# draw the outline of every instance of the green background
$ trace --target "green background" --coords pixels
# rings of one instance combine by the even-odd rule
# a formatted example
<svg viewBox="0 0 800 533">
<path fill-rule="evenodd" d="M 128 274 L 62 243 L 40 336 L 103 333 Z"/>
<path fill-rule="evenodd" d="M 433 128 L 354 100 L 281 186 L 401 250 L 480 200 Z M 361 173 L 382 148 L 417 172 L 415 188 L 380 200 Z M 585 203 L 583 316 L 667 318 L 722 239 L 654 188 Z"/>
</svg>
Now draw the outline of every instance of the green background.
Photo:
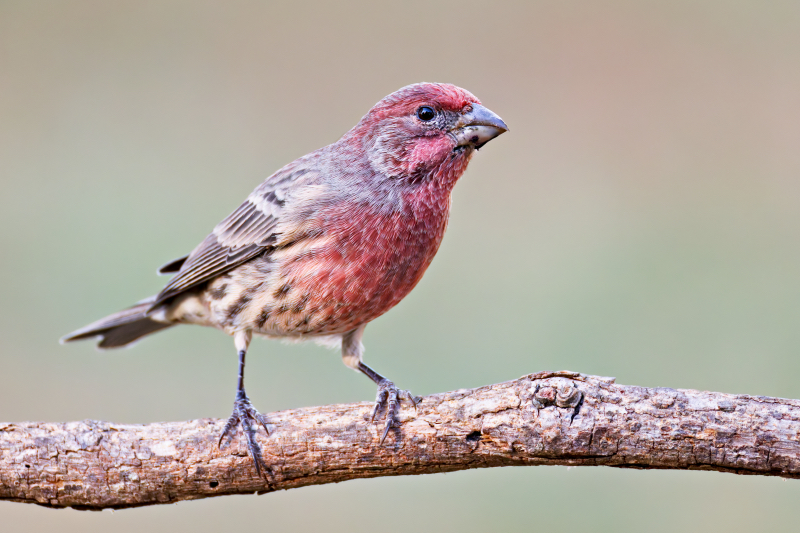
<svg viewBox="0 0 800 533">
<path fill-rule="evenodd" d="M 620 383 L 800 398 L 800 2 L 739 1 L 329 2 L 53 2 L 1 0 L 0 19 L 0 421 L 102 419 L 126 424 L 230 415 L 237 364 L 230 338 L 212 329 L 182 327 L 154 336 L 127 350 L 99 354 L 88 342 L 59 347 L 58 337 L 161 289 L 156 267 L 189 251 L 265 177 L 292 159 L 334 141 L 383 96 L 413 81 L 446 81 L 465 87 L 508 122 L 511 130 L 478 153 L 456 189 L 449 232 L 429 272 L 410 297 L 366 329 L 366 362 L 416 394 L 479 386 L 544 369 L 565 369 L 616 377 Z M 788 531 L 800 521 L 800 482 L 703 472 L 653 472 L 592 468 L 530 467 L 355 481 L 261 496 L 228 497 L 149 508 L 91 514 L 0 502 L 2 530 L 224 531 L 526 531 L 569 528 L 584 531 Z M 375 386 L 341 364 L 338 354 L 318 347 L 256 340 L 248 357 L 248 393 L 261 411 L 372 399 Z"/>
</svg>

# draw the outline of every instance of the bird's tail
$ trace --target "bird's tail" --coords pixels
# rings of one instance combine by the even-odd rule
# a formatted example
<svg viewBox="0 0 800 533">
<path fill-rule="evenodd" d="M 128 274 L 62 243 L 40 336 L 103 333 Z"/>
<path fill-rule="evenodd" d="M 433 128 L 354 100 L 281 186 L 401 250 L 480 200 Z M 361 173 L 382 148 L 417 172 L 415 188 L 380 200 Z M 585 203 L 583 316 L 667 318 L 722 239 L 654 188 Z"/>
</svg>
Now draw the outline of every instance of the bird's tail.
<svg viewBox="0 0 800 533">
<path fill-rule="evenodd" d="M 105 349 L 125 346 L 147 335 L 170 327 L 174 324 L 155 321 L 146 315 L 155 300 L 155 296 L 137 303 L 131 307 L 104 318 L 69 334 L 61 339 L 61 343 L 87 339 L 95 337 L 102 337 L 97 347 Z"/>
</svg>

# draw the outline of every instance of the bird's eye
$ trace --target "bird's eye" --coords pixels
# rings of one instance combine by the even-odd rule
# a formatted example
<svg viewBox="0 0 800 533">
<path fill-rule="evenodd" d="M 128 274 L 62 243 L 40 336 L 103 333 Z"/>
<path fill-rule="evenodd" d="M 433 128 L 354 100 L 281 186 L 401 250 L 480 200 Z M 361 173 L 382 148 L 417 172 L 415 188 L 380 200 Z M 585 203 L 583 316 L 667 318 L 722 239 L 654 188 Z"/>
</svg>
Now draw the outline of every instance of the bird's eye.
<svg viewBox="0 0 800 533">
<path fill-rule="evenodd" d="M 418 108 L 416 114 L 419 119 L 424 122 L 428 122 L 432 120 L 436 115 L 435 111 L 431 107 L 425 106 L 421 106 L 423 107 Z"/>
</svg>

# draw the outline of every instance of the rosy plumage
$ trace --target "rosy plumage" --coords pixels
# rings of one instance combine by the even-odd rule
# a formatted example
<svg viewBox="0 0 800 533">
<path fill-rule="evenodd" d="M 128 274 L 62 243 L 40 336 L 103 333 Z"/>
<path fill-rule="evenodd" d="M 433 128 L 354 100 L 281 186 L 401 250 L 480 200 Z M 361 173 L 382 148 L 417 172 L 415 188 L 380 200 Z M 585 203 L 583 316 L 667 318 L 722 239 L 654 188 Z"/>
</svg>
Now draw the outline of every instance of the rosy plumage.
<svg viewBox="0 0 800 533">
<path fill-rule="evenodd" d="M 424 83 L 407 86 L 381 100 L 339 141 L 295 160 L 268 178 L 190 254 L 162 267 L 161 272 L 176 274 L 159 294 L 64 337 L 68 341 L 101 336 L 100 348 L 122 347 L 148 334 L 181 323 L 216 327 L 233 336 L 240 358 L 238 390 L 233 412 L 219 441 L 241 423 L 257 468 L 260 473 L 260 450 L 255 439 L 256 423 L 267 429 L 266 421 L 249 402 L 243 384 L 244 360 L 252 335 L 341 343 L 343 360 L 348 366 L 369 376 L 379 387 L 374 415 L 385 405 L 387 419 L 381 443 L 394 424 L 400 399 L 417 400 L 363 363 L 361 338 L 365 325 L 390 309 L 415 287 L 438 250 L 447 224 L 451 191 L 476 149 L 508 129 L 502 120 L 470 93 L 453 85 Z"/>
</svg>

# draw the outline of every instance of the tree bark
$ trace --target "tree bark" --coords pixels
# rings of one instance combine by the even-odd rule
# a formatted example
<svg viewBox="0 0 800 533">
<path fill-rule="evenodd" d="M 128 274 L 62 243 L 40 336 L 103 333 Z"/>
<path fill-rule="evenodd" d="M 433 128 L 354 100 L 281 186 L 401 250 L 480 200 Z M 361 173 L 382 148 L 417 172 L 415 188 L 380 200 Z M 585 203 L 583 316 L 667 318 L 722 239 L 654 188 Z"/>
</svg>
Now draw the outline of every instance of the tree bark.
<svg viewBox="0 0 800 533">
<path fill-rule="evenodd" d="M 333 405 L 270 413 L 271 436 L 258 435 L 268 470 L 259 478 L 240 431 L 221 451 L 216 444 L 225 421 L 212 419 L 142 425 L 121 425 L 90 420 L 66 423 L 0 423 L 0 500 L 91 510 L 160 504 L 229 494 L 260 493 L 359 478 L 430 473 L 509 465 L 555 465 L 706 470 L 800 478 L 800 401 L 796 400 L 684 390 L 616 385 L 614 379 L 563 372 L 541 372 L 500 384 L 427 396 L 417 408 L 402 406 L 399 427 L 393 429 L 382 446 L 378 444 L 381 426 L 369 422 L 372 403 Z"/>
</svg>

